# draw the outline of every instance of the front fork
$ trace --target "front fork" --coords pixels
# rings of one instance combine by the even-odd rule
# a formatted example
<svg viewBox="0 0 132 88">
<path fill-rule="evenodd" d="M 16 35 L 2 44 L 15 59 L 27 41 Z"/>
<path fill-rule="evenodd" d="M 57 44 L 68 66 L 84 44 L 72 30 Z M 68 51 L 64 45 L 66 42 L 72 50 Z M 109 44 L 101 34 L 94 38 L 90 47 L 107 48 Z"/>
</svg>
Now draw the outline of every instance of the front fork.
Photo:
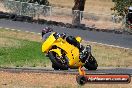
<svg viewBox="0 0 132 88">
<path fill-rule="evenodd" d="M 78 84 L 82 85 L 86 83 L 87 82 L 86 73 L 84 69 L 83 70 L 82 65 L 80 65 L 78 69 L 79 73 L 79 75 L 77 75 L 76 80 Z M 83 54 L 84 52 L 91 53 L 91 46 L 89 45 L 88 44 L 85 48 Z M 85 60 L 85 62 L 86 62 L 86 61 Z"/>
<path fill-rule="evenodd" d="M 85 76 L 86 72 L 85 71 L 82 67 L 81 65 L 78 70 L 79 71 L 79 75 Z"/>
<path fill-rule="evenodd" d="M 79 71 L 79 75 L 85 76 L 86 73 L 82 67 L 81 65 L 78 70 Z M 85 48 L 83 53 L 88 52 L 86 53 L 91 53 L 91 46 L 89 45 L 88 44 Z"/>
</svg>

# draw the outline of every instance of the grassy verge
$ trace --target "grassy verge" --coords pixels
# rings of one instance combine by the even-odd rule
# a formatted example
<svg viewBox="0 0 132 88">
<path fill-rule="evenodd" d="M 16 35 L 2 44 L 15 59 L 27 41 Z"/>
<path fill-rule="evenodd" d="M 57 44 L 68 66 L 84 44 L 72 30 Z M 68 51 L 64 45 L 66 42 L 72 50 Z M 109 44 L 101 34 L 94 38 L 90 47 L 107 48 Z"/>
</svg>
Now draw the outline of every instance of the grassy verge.
<svg viewBox="0 0 132 88">
<path fill-rule="evenodd" d="M 28 33 L 24 32 L 12 31 L 1 29 L 0 30 L 0 66 L 18 66 L 28 66 L 34 67 L 38 66 L 43 67 L 51 65 L 49 59 L 45 57 L 43 53 L 41 53 L 41 36 L 36 34 Z M 120 67 L 131 67 L 132 62 L 131 57 L 132 59 L 132 50 L 128 50 L 116 48 L 105 46 L 100 45 L 98 44 L 94 44 L 89 42 L 83 41 L 82 44 L 84 45 L 88 44 L 92 45 L 92 52 L 95 57 L 96 58 L 99 65 L 100 66 Z"/>
<path fill-rule="evenodd" d="M 92 53 L 94 57 L 95 55 L 95 59 L 96 58 L 99 65 L 99 66 L 103 66 L 104 68 L 104 66 L 111 67 L 132 67 L 132 59 L 131 61 L 132 57 L 132 49 L 129 50 L 120 48 L 111 47 L 103 45 L 91 43 L 91 42 L 84 41 L 82 42 L 84 45 L 89 44 L 92 46 Z"/>
<path fill-rule="evenodd" d="M 19 35 L 20 32 L 14 31 L 7 31 L 0 29 L 0 43 L 1 41 L 0 46 L 0 66 L 14 66 L 18 67 L 29 66 L 33 67 L 40 66 L 44 67 L 49 64 L 49 60 L 47 59 L 43 53 L 41 53 L 41 43 L 36 41 L 31 40 L 30 37 L 28 39 L 24 39 L 27 37 L 31 35 L 34 36 L 34 34 L 31 34 L 22 32 L 20 36 Z M 28 36 L 25 36 L 26 35 Z"/>
</svg>

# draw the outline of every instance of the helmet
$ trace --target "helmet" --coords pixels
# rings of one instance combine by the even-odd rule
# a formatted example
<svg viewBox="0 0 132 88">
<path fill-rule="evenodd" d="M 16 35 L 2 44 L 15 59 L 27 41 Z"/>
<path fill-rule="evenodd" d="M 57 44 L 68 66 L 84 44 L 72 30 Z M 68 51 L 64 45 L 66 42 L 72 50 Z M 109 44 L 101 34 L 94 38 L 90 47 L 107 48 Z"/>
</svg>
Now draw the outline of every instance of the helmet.
<svg viewBox="0 0 132 88">
<path fill-rule="evenodd" d="M 130 14 L 131 12 L 132 14 L 132 7 L 131 5 L 128 9 Z"/>
<path fill-rule="evenodd" d="M 52 32 L 54 30 L 48 27 L 44 27 L 46 28 L 42 29 L 42 36 L 45 34 L 49 32 Z"/>
<path fill-rule="evenodd" d="M 131 6 L 127 9 L 132 10 L 132 6 Z"/>
</svg>

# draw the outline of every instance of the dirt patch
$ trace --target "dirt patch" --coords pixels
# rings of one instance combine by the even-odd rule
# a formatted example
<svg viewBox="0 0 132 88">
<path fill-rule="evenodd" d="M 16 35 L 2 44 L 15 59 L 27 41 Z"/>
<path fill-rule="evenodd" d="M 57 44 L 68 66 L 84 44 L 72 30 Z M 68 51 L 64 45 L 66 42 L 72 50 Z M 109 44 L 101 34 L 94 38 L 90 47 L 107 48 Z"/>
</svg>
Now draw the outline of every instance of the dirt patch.
<svg viewBox="0 0 132 88">
<path fill-rule="evenodd" d="M 71 74 L 67 75 L 56 74 L 42 73 L 14 73 L 4 72 L 0 72 L 0 87 L 3 88 L 81 88 L 79 87 L 84 88 L 131 88 L 132 86 L 132 82 L 129 84 L 87 84 L 83 86 L 82 87 L 77 84 L 76 81 L 76 76 L 74 75 L 69 75 Z"/>
<path fill-rule="evenodd" d="M 114 12 L 111 11 L 111 9 L 114 5 L 115 4 L 111 1 L 113 0 L 96 0 L 92 1 L 90 0 L 86 0 L 85 7 L 83 14 L 84 20 L 83 18 L 81 23 L 87 25 L 85 26 L 95 27 L 101 29 L 118 29 L 122 28 L 122 27 L 121 23 L 113 23 L 112 20 L 112 15 L 110 15 Z M 52 10 L 53 10 L 52 14 L 53 15 L 49 17 L 45 17 L 46 20 L 52 20 L 54 21 L 68 23 L 72 23 L 72 8 L 74 5 L 74 0 L 65 1 L 63 0 L 49 0 L 49 1 L 53 7 Z M 56 8 L 57 6 L 57 10 Z"/>
<path fill-rule="evenodd" d="M 29 33 L 16 31 L 8 31 L 10 30 L 3 31 L 1 31 L 5 29 L 1 29 L 0 34 L 1 36 L 14 38 L 19 39 L 23 39 L 32 41 L 36 41 L 40 42 L 41 40 L 41 36 L 37 36 L 38 34 Z"/>
<path fill-rule="evenodd" d="M 21 45 L 20 41 L 12 39 L 6 38 L 4 38 L 0 37 L 0 46 L 3 47 L 17 47 L 21 46 Z"/>
<path fill-rule="evenodd" d="M 0 2 L 0 11 L 4 12 L 8 12 L 10 11 L 5 8 L 3 3 L 5 2 L 1 1 Z"/>
<path fill-rule="evenodd" d="M 114 2 L 113 4 L 112 0 L 86 0 L 85 7 L 84 11 L 85 10 L 87 12 L 94 13 L 96 13 L 101 14 L 99 13 L 103 14 L 101 13 L 106 14 L 112 13 L 111 12 L 110 8 L 114 6 Z M 52 4 L 51 5 L 64 8 L 72 8 L 74 4 L 74 0 L 50 0 L 48 1 Z"/>
<path fill-rule="evenodd" d="M 83 19 L 81 23 L 86 25 L 86 27 L 89 27 L 101 29 L 107 29 L 112 30 L 117 29 L 117 30 L 122 28 L 124 26 L 120 23 L 114 23 L 111 21 L 102 21 L 104 20 L 95 21 L 91 19 Z M 48 21 L 52 20 L 53 21 L 59 22 L 68 23 L 72 24 L 72 17 L 70 16 L 47 16 L 45 17 L 43 16 L 38 17 L 41 19 L 46 19 Z"/>
</svg>

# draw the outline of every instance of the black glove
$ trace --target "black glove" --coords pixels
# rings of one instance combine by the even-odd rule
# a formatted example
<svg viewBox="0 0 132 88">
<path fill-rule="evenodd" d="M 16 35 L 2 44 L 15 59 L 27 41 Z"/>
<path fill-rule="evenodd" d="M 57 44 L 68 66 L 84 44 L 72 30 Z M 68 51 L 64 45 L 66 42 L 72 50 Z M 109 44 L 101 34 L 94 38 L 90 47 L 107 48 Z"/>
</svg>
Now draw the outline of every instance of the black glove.
<svg viewBox="0 0 132 88">
<path fill-rule="evenodd" d="M 52 35 L 56 38 L 54 39 L 58 39 L 60 36 L 60 34 L 56 32 L 56 33 Z"/>
<path fill-rule="evenodd" d="M 54 35 L 55 39 L 58 39 L 60 37 L 64 39 L 66 36 L 66 34 L 65 33 L 59 34 L 61 33 L 55 33 Z"/>
</svg>

